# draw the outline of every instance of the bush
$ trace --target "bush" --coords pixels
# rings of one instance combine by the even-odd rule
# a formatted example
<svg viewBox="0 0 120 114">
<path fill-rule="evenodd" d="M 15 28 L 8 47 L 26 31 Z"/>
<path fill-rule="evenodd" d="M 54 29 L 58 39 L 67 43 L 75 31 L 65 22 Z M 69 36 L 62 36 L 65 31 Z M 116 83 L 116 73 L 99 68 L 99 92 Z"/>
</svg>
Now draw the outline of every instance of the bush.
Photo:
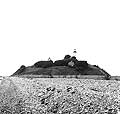
<svg viewBox="0 0 120 114">
<path fill-rule="evenodd" d="M 75 56 L 72 56 L 71 59 L 77 60 Z"/>
<path fill-rule="evenodd" d="M 53 61 L 40 61 L 38 62 L 37 62 L 33 65 L 37 68 L 46 68 L 54 66 L 53 65 Z"/>
<path fill-rule="evenodd" d="M 69 55 L 65 55 L 64 59 L 70 59 L 72 57 Z"/>
<path fill-rule="evenodd" d="M 66 64 L 65 60 L 58 60 L 54 62 L 54 66 L 67 66 L 67 62 Z"/>
</svg>

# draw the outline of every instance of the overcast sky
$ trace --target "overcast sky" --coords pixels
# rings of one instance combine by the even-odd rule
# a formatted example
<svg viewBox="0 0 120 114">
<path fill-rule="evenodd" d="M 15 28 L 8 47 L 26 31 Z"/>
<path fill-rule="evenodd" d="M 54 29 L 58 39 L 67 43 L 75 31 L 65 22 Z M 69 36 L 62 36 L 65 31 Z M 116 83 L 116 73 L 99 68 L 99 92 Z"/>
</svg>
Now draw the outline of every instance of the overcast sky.
<svg viewBox="0 0 120 114">
<path fill-rule="evenodd" d="M 52 60 L 62 59 L 67 53 L 72 55 L 73 49 L 77 49 L 77 55 L 76 55 L 79 60 L 87 60 L 89 64 L 94 64 L 98 65 L 112 75 L 120 75 L 120 56 L 119 52 L 120 46 L 120 0 L 0 0 L 0 76 L 8 76 L 15 72 L 21 65 L 29 66 L 40 60 L 47 60 L 50 56 Z"/>
</svg>

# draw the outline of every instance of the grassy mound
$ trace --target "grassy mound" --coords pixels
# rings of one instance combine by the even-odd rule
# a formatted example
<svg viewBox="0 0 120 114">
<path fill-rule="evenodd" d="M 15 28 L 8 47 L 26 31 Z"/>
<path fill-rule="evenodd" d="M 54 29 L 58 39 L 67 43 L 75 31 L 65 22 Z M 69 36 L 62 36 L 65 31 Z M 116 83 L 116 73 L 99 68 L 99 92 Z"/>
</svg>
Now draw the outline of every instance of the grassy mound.
<svg viewBox="0 0 120 114">
<path fill-rule="evenodd" d="M 70 55 L 66 55 L 64 58 L 64 59 L 54 61 L 54 63 L 51 59 L 47 61 L 39 61 L 34 64 L 34 65 L 26 67 L 27 66 L 22 65 L 16 72 L 11 75 L 11 76 L 24 75 L 47 75 L 51 76 L 52 79 L 52 75 L 104 75 L 104 79 L 110 80 L 109 79 L 111 78 L 110 74 L 109 74 L 104 70 L 99 67 L 100 66 L 88 64 L 88 62 L 87 61 L 83 61 L 77 60 L 78 59 L 74 56 L 71 57 Z"/>
</svg>

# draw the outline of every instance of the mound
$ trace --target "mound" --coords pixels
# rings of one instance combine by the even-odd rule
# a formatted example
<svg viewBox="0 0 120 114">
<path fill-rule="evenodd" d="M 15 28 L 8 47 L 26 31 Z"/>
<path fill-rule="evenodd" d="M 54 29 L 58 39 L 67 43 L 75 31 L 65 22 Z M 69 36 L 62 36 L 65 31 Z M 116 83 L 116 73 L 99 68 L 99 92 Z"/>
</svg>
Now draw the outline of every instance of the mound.
<svg viewBox="0 0 120 114">
<path fill-rule="evenodd" d="M 99 67 L 95 65 L 91 65 L 86 62 L 88 61 L 80 61 L 75 58 L 77 57 L 71 57 L 70 55 L 66 55 L 63 60 L 56 60 L 54 63 L 52 60 L 48 61 L 39 61 L 34 64 L 34 65 L 26 67 L 23 64 L 15 73 L 14 72 L 12 76 L 21 75 L 49 75 L 50 77 L 54 77 L 51 75 L 102 75 L 106 78 L 104 79 L 110 79 L 111 76 L 104 70 Z"/>
</svg>

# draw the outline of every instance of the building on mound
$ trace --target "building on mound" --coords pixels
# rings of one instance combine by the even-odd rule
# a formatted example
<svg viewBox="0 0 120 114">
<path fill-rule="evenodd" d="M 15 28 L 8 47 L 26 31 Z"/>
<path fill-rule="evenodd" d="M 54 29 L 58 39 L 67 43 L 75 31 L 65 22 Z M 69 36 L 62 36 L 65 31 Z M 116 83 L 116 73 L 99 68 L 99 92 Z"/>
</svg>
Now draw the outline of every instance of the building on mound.
<svg viewBox="0 0 120 114">
<path fill-rule="evenodd" d="M 62 59 L 60 60 L 56 60 L 54 63 L 52 60 L 44 61 L 39 61 L 34 64 L 34 65 L 26 67 L 23 65 L 14 73 L 10 76 L 12 76 L 31 75 L 48 75 L 46 76 L 53 78 L 51 77 L 55 77 L 52 75 L 55 75 L 59 77 L 63 75 L 66 75 L 63 77 L 67 77 L 67 75 L 74 75 L 75 78 L 76 76 L 76 74 L 79 79 L 81 75 L 88 75 L 88 76 L 92 75 L 96 76 L 95 75 L 100 77 L 101 76 L 105 77 L 103 78 L 109 80 L 111 76 L 104 70 L 98 66 L 96 65 L 92 65 L 88 64 L 88 62 L 87 61 L 83 61 L 77 60 L 78 59 L 74 56 L 71 57 L 70 55 L 64 55 L 66 56 Z"/>
</svg>

